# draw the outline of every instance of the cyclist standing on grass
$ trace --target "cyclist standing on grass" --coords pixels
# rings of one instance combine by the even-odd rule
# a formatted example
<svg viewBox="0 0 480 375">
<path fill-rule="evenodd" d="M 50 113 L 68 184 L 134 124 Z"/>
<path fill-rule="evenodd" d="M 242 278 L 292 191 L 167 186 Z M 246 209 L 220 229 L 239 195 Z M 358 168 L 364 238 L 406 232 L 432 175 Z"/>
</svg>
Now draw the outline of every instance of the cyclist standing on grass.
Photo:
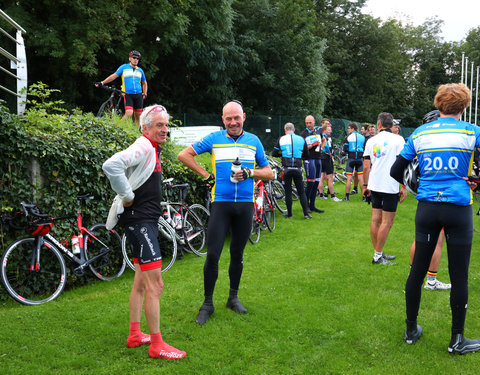
<svg viewBox="0 0 480 375">
<path fill-rule="evenodd" d="M 393 224 L 399 199 L 403 202 L 406 196 L 406 189 L 403 185 L 400 191 L 398 182 L 389 176 L 391 167 L 402 150 L 405 143 L 402 137 L 392 133 L 391 129 L 393 125 L 393 116 L 389 113 L 383 112 L 378 115 L 377 122 L 378 134 L 369 139 L 365 148 L 363 165 L 364 171 L 364 182 L 362 190 L 362 195 L 366 198 L 370 197 L 372 205 L 372 215 L 370 228 L 371 238 L 374 250 L 374 255 L 371 264 L 394 265 L 391 260 L 395 259 L 395 255 L 388 255 L 383 252 L 383 248 L 385 244 L 390 230 Z"/>
<path fill-rule="evenodd" d="M 135 275 L 132 290 L 129 298 L 130 316 L 130 332 L 127 342 L 127 347 L 135 347 L 150 343 L 149 355 L 153 358 L 179 359 L 185 357 L 186 353 L 168 345 L 163 340 L 160 331 L 160 309 L 159 302 L 164 286 L 161 270 L 162 265 L 161 252 L 157 238 L 158 231 L 157 222 L 162 212 L 160 205 L 162 198 L 161 184 L 162 180 L 161 164 L 160 160 L 161 144 L 165 143 L 168 131 L 169 116 L 165 108 L 159 104 L 145 108 L 140 118 L 141 130 L 143 135 L 125 150 L 115 154 L 103 164 L 103 170 L 110 181 L 112 188 L 117 194 L 110 210 L 106 225 L 109 230 L 118 222 L 124 227 L 127 239 L 132 248 L 135 267 Z M 140 332 L 140 321 L 143 303 L 150 336 Z"/>
<path fill-rule="evenodd" d="M 308 154 L 308 149 L 304 139 L 294 133 L 295 129 L 294 124 L 289 122 L 284 125 L 285 136 L 279 137 L 271 155 L 276 157 L 281 156 L 284 176 L 285 196 L 285 201 L 287 208 L 286 218 L 292 218 L 292 179 L 295 184 L 304 215 L 305 220 L 313 218 L 309 213 L 308 205 L 304 187 L 302 165 L 302 161 Z"/>
<path fill-rule="evenodd" d="M 449 353 L 462 354 L 480 351 L 480 340 L 469 340 L 464 335 L 464 328 L 468 299 L 468 274 L 473 235 L 472 198 L 471 188 L 476 187 L 476 183 L 468 182 L 475 148 L 480 146 L 480 128 L 459 119 L 470 103 L 470 90 L 463 84 L 447 84 L 439 87 L 434 99 L 434 104 L 440 112 L 439 119 L 421 126 L 414 131 L 391 170 L 391 175 L 398 181 L 402 180 L 404 171 L 416 156 L 418 160 L 420 175 L 416 198 L 418 202 L 415 220 L 415 254 L 405 288 L 406 308 L 406 329 L 404 337 L 407 344 L 413 344 L 421 337 L 423 329 L 416 323 L 420 305 L 422 285 L 434 252 L 441 229 L 443 228 L 447 244 L 448 262 L 451 285 L 450 304 L 452 315 L 451 338 L 448 348 Z"/>
<path fill-rule="evenodd" d="M 246 116 L 241 103 L 235 100 L 231 100 L 224 105 L 222 119 L 226 130 L 214 132 L 188 147 L 178 154 L 178 159 L 193 171 L 204 178 L 210 183 L 215 182 L 212 192 L 211 214 L 208 225 L 207 242 L 207 255 L 204 267 L 204 301 L 194 322 L 201 325 L 205 324 L 214 311 L 213 298 L 215 284 L 218 277 L 218 265 L 227 232 L 231 230 L 229 275 L 230 281 L 230 291 L 226 306 L 239 314 L 246 314 L 247 310 L 238 299 L 238 291 L 243 268 L 243 255 L 246 244 L 251 233 L 254 210 L 253 197 L 254 183 L 253 179 L 273 180 L 273 172 L 265 155 L 264 148 L 258 137 L 243 130 L 243 126 Z M 212 156 L 212 166 L 216 176 L 211 175 L 195 161 L 196 156 L 208 151 Z M 242 162 L 242 168 L 234 174 L 232 171 L 232 164 L 237 158 Z M 256 163 L 261 168 L 255 169 Z M 237 181 L 232 182 L 231 177 Z"/>
<path fill-rule="evenodd" d="M 124 95 L 125 115 L 123 116 L 123 120 L 130 118 L 134 113 L 135 123 L 139 127 L 140 114 L 141 116 L 144 101 L 147 95 L 148 86 L 144 72 L 138 65 L 141 56 L 140 52 L 134 50 L 129 53 L 129 63 L 121 65 L 115 72 L 102 81 L 95 83 L 95 86 L 99 87 L 112 81 L 119 77 L 122 77 L 122 89 L 125 93 Z"/>
</svg>

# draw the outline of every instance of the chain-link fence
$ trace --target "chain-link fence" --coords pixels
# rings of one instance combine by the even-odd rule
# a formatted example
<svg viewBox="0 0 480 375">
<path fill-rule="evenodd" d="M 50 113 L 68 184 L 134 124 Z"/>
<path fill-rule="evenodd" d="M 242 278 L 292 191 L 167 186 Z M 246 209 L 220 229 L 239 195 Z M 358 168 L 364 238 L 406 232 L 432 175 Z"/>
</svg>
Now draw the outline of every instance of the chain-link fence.
<svg viewBox="0 0 480 375">
<path fill-rule="evenodd" d="M 290 122 L 295 125 L 295 133 L 298 134 L 305 128 L 305 116 L 285 115 L 275 115 L 271 116 L 263 115 L 247 115 L 244 125 L 244 129 L 258 136 L 265 148 L 266 152 L 271 152 L 278 138 L 284 135 L 284 127 L 285 123 Z M 208 125 L 223 126 L 220 114 L 174 114 L 173 118 L 180 121 L 182 126 L 203 126 Z M 332 137 L 335 145 L 342 145 L 347 132 L 347 127 L 350 122 L 356 122 L 359 130 L 363 123 L 345 119 L 329 118 L 332 125 Z M 413 132 L 414 128 L 401 128 L 401 135 L 406 138 Z M 315 122 L 319 127 L 322 117 L 318 117 Z"/>
</svg>

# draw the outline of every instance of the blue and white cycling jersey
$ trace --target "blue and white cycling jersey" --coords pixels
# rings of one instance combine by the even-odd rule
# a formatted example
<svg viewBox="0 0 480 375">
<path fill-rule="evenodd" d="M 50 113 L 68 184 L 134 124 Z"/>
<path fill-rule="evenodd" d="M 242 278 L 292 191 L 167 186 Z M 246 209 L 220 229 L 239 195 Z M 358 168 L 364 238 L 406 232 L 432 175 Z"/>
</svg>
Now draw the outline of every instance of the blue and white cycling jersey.
<svg viewBox="0 0 480 375">
<path fill-rule="evenodd" d="M 228 135 L 226 130 L 210 133 L 200 141 L 191 145 L 197 154 L 201 154 L 205 152 L 211 153 L 212 164 L 213 172 L 215 176 L 215 184 L 212 190 L 212 202 L 220 201 L 239 202 L 254 202 L 254 182 L 252 178 L 233 184 L 230 180 L 232 162 L 238 157 L 241 162 L 243 167 L 254 169 L 257 163 L 260 167 L 266 167 L 269 163 L 265 154 L 264 148 L 260 140 L 256 135 L 244 131 L 243 133 L 236 141 Z"/>
<path fill-rule="evenodd" d="M 365 137 L 361 134 L 355 131 L 350 134 L 345 138 L 344 147 L 344 151 L 348 153 L 348 159 L 360 159 L 363 155 L 365 143 Z"/>
<path fill-rule="evenodd" d="M 450 117 L 442 117 L 437 120 L 419 127 L 412 133 L 400 155 L 408 160 L 413 160 L 416 155 L 419 162 L 420 175 L 417 196 L 418 201 L 447 202 L 462 206 L 466 206 L 472 204 L 472 196 L 471 189 L 463 178 L 471 174 L 473 159 L 474 149 L 480 146 L 480 128 L 464 121 L 458 121 Z"/>
<path fill-rule="evenodd" d="M 137 66 L 134 70 L 130 64 L 124 64 L 119 67 L 115 73 L 119 76 L 121 76 L 122 82 L 122 89 L 125 93 L 130 94 L 137 94 L 142 93 L 142 89 L 141 82 L 145 82 L 146 78 L 143 70 Z"/>
</svg>

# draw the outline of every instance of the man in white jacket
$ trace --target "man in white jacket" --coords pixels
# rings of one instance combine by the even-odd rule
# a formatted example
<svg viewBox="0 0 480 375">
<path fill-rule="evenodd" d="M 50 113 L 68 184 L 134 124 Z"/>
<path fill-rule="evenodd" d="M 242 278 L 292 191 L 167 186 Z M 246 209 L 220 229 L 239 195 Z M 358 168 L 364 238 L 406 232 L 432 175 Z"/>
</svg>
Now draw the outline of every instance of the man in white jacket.
<svg viewBox="0 0 480 375">
<path fill-rule="evenodd" d="M 160 105 L 154 105 L 144 109 L 140 118 L 141 129 L 143 134 L 128 148 L 115 154 L 103 164 L 103 170 L 110 181 L 112 188 L 117 194 L 111 207 L 107 221 L 107 228 L 112 228 L 118 222 L 124 227 L 128 242 L 132 246 L 135 268 L 135 275 L 132 289 L 129 300 L 130 314 L 130 332 L 127 342 L 127 347 L 136 347 L 146 344 L 150 344 L 149 355 L 154 358 L 179 359 L 185 357 L 186 353 L 171 346 L 163 341 L 160 331 L 160 308 L 159 303 L 164 285 L 162 278 L 161 269 L 162 264 L 161 253 L 157 238 L 158 231 L 157 222 L 161 212 L 160 203 L 162 199 L 161 184 L 162 178 L 160 156 L 161 144 L 165 143 L 168 131 L 169 116 L 165 108 Z M 140 329 L 140 321 L 143 303 L 150 335 L 142 333 Z"/>
</svg>

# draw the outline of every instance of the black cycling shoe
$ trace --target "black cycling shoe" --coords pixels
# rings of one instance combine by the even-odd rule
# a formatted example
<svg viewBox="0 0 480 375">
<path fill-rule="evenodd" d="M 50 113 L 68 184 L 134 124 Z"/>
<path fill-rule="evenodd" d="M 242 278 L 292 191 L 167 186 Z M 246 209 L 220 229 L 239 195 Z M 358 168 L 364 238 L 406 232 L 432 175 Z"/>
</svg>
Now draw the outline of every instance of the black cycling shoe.
<svg viewBox="0 0 480 375">
<path fill-rule="evenodd" d="M 382 257 L 385 259 L 389 260 L 393 260 L 397 257 L 394 255 L 390 255 L 383 253 Z"/>
<path fill-rule="evenodd" d="M 214 311 L 215 310 L 213 305 L 207 305 L 203 304 L 199 310 L 199 312 L 195 320 L 195 323 L 201 325 L 205 324 Z"/>
<path fill-rule="evenodd" d="M 242 304 L 238 298 L 233 298 L 231 299 L 229 298 L 226 304 L 226 307 L 238 314 L 245 314 L 248 312 L 247 310 Z"/>
<path fill-rule="evenodd" d="M 309 214 L 307 214 L 303 216 L 305 217 L 303 218 L 308 219 L 312 219 L 312 216 Z"/>
<path fill-rule="evenodd" d="M 321 213 L 324 213 L 324 210 L 319 209 L 315 207 L 309 209 L 313 212 Z"/>
<path fill-rule="evenodd" d="M 456 334 L 452 336 L 452 338 L 448 350 L 450 353 L 463 355 L 464 354 L 476 352 L 480 350 L 480 340 L 478 339 L 472 340 L 467 338 L 462 334 Z"/>
<path fill-rule="evenodd" d="M 417 325 L 414 331 L 409 331 L 408 328 L 405 332 L 405 336 L 404 337 L 407 344 L 415 344 L 423 333 L 423 330 L 421 326 L 417 324 Z"/>
</svg>

